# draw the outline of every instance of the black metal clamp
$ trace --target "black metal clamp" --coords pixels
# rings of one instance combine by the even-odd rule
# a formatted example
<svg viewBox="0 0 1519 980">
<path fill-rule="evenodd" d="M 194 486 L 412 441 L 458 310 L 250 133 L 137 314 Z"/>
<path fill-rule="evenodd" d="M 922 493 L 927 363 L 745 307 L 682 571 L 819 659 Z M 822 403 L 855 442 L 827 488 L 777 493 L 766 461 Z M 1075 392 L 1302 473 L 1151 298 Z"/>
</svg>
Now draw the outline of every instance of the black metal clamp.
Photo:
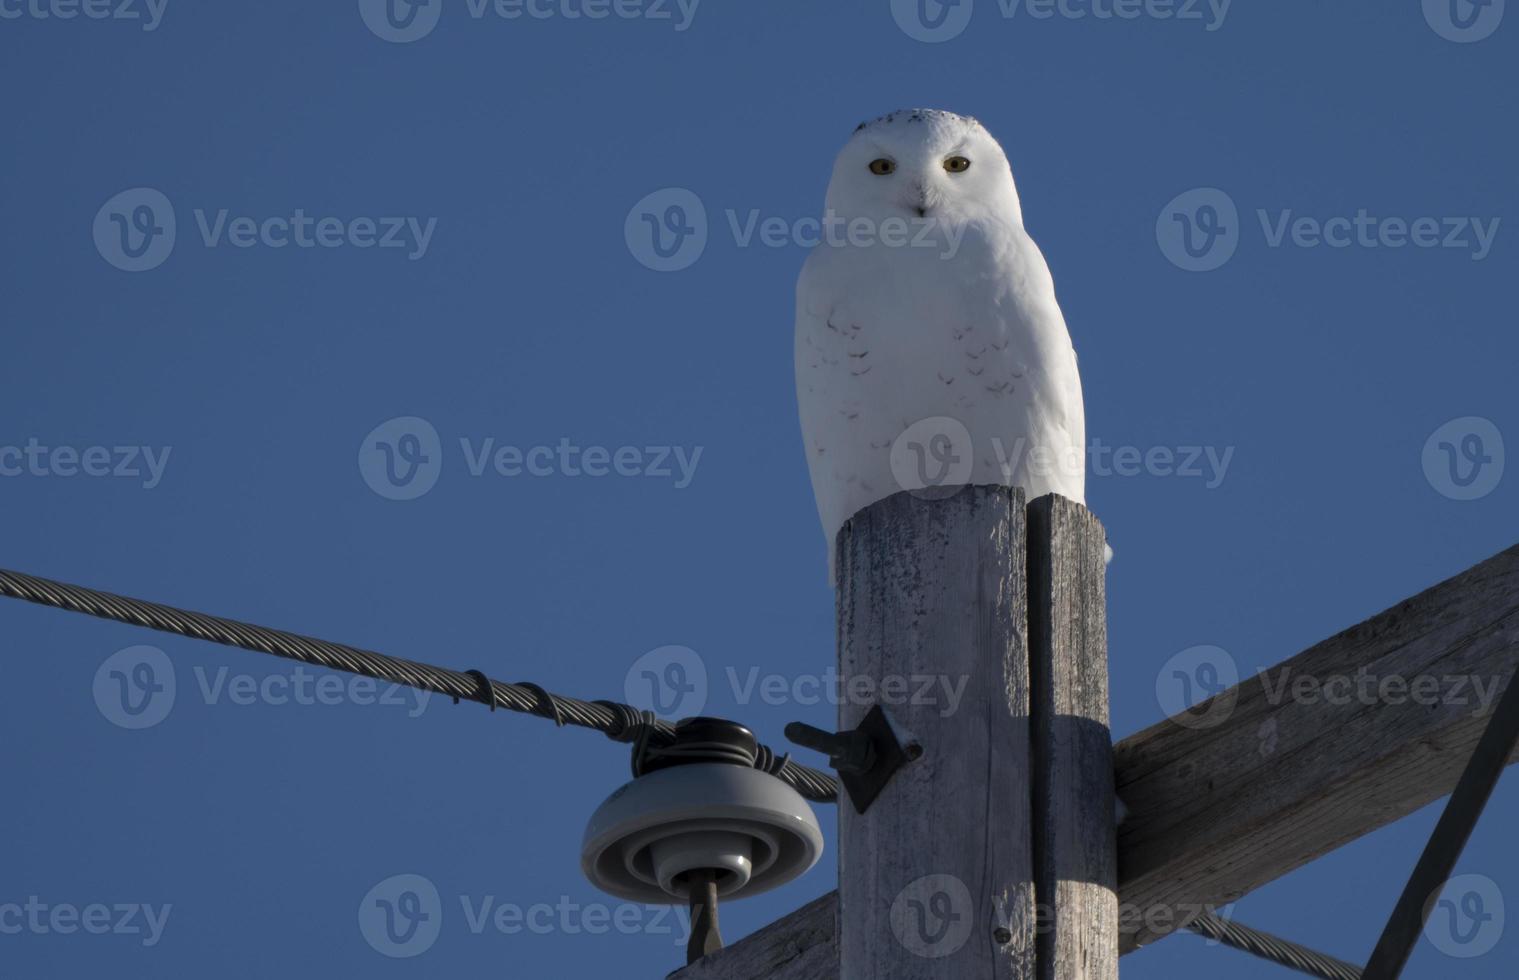
<svg viewBox="0 0 1519 980">
<path fill-rule="evenodd" d="M 828 755 L 830 767 L 838 771 L 841 782 L 857 812 L 863 814 L 877 797 L 895 772 L 904 765 L 919 758 L 923 751 L 921 745 L 910 737 L 903 740 L 881 706 L 877 703 L 865 716 L 856 729 L 833 733 L 799 722 L 789 723 L 783 731 L 790 742 Z"/>
</svg>

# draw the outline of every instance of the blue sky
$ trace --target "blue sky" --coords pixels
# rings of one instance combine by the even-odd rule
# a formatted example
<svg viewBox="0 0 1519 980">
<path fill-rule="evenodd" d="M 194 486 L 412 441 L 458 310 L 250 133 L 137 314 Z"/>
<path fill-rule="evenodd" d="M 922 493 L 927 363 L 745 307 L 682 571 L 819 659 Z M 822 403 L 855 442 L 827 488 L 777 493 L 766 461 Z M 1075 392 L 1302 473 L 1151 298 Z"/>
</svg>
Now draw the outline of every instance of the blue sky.
<svg viewBox="0 0 1519 980">
<path fill-rule="evenodd" d="M 1137 468 L 1096 450 L 1088 494 L 1118 553 L 1109 575 L 1113 731 L 1121 738 L 1163 717 L 1178 655 L 1251 673 L 1519 541 L 1519 474 L 1503 475 L 1503 442 L 1519 444 L 1513 299 L 1518 26 L 1502 7 L 1436 2 L 998 5 L 885 3 L 621 4 L 600 20 L 585 0 L 492 8 L 445 0 L 402 29 L 356 3 L 88 4 L 0 1 L 0 74 L 6 93 L 0 175 L 0 497 L 6 517 L 3 565 L 581 695 L 622 699 L 655 657 L 705 676 L 703 710 L 744 720 L 773 745 L 789 720 L 828 725 L 834 710 L 795 684 L 833 666 L 833 602 L 797 428 L 791 371 L 792 286 L 805 253 L 795 222 L 819 214 L 833 155 L 858 120 L 909 105 L 975 114 L 1004 144 L 1080 355 L 1093 443 L 1143 454 Z M 590 732 L 298 674 L 284 662 L 13 603 L 0 606 L 6 672 L 0 901 L 75 910 L 130 905 L 139 916 L 101 929 L 0 931 L 0 972 L 16 976 L 460 975 L 487 969 L 519 976 L 662 975 L 683 961 L 681 927 L 653 909 L 620 908 L 579 876 L 579 836 L 594 807 L 626 778 L 626 751 Z M 1237 916 L 1355 961 L 1365 957 L 1438 814 L 1434 806 L 1245 898 Z M 1519 780 L 1501 785 L 1460 866 L 1509 901 L 1472 942 L 1424 940 L 1408 975 L 1500 977 L 1519 954 L 1519 848 L 1500 830 L 1519 817 Z M 437 938 L 416 957 L 383 956 L 358 912 L 395 875 L 420 875 L 438 892 Z M 1124 959 L 1125 978 L 1284 974 L 1181 936 Z M 722 913 L 732 939 L 832 888 L 835 814 L 823 807 L 829 854 L 806 878 Z M 112 683 L 163 662 L 175 696 L 136 716 L 112 707 Z M 683 230 L 659 255 L 640 215 L 671 216 Z M 387 477 L 425 456 L 438 462 L 403 494 Z M 775 238 L 742 237 L 751 219 L 779 221 Z M 767 698 L 747 680 L 775 675 L 787 693 Z"/>
</svg>

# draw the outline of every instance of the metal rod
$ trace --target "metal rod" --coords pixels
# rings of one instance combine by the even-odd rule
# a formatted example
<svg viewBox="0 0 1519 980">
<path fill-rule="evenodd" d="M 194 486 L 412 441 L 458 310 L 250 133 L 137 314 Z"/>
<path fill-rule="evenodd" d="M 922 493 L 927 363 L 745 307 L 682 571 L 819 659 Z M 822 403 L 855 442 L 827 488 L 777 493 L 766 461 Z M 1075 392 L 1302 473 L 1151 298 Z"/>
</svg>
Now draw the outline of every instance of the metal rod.
<svg viewBox="0 0 1519 980">
<path fill-rule="evenodd" d="M 1363 972 L 1363 980 L 1395 980 L 1400 976 L 1427 922 L 1431 897 L 1449 878 L 1497 782 L 1519 743 L 1519 682 L 1512 676 L 1506 690 L 1482 735 Z"/>
<path fill-rule="evenodd" d="M 717 872 L 712 870 L 691 871 L 689 896 L 690 906 L 691 932 L 687 947 L 687 961 L 688 965 L 722 948 L 723 944 L 719 930 L 718 907 Z"/>
<path fill-rule="evenodd" d="M 869 770 L 874 760 L 874 754 L 869 735 L 859 729 L 835 733 L 826 731 L 801 722 L 792 722 L 787 725 L 784 732 L 788 740 L 796 744 L 828 755 L 833 766 L 842 772 L 862 773 Z"/>
</svg>

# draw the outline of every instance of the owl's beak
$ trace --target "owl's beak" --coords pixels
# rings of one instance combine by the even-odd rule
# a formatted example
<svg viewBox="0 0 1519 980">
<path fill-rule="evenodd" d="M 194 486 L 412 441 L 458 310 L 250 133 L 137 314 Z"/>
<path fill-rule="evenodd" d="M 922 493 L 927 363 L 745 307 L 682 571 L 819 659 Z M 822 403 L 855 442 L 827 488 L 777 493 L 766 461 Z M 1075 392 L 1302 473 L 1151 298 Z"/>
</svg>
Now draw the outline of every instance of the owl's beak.
<svg viewBox="0 0 1519 980">
<path fill-rule="evenodd" d="M 914 193 L 907 204 L 907 208 L 921 218 L 926 217 L 930 207 L 928 187 L 922 182 L 917 182 L 914 187 Z"/>
</svg>

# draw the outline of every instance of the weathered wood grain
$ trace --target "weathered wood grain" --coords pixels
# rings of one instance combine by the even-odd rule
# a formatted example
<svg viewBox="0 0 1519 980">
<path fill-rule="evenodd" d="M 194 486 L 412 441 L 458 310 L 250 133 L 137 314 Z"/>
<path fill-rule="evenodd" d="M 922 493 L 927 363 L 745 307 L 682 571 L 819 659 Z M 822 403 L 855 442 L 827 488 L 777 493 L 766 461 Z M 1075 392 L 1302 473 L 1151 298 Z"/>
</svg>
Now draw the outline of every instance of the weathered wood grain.
<svg viewBox="0 0 1519 980">
<path fill-rule="evenodd" d="M 1195 716 L 1212 717 L 1215 703 L 1223 705 L 1215 724 L 1194 728 L 1166 720 L 1124 740 L 1116 749 L 1117 790 L 1131 814 L 1119 830 L 1120 885 L 1125 910 L 1137 913 L 1123 935 L 1126 950 L 1166 934 L 1209 905 L 1224 904 L 1449 793 L 1519 660 L 1519 547 L 1514 547 L 1307 650 L 1198 706 Z M 1357 689 L 1363 675 L 1371 685 L 1371 697 Z"/>
<path fill-rule="evenodd" d="M 845 692 L 872 690 L 879 695 L 841 699 L 838 730 L 853 729 L 879 700 L 898 727 L 912 735 L 924 754 L 898 771 L 864 815 L 843 799 L 839 811 L 840 976 L 853 980 L 917 980 L 929 976 L 1008 980 L 1034 980 L 1035 937 L 1030 778 L 1029 684 L 1026 621 L 1025 507 L 1021 491 L 1002 487 L 965 487 L 946 499 L 930 500 L 902 492 L 862 510 L 842 529 L 837 543 L 839 672 Z"/>
<path fill-rule="evenodd" d="M 1118 980 L 1118 912 L 1113 753 L 1110 733 L 1105 590 L 1104 529 L 1086 508 L 1064 497 L 1049 494 L 1028 505 L 1029 619 L 1034 761 L 1034 848 L 1039 919 L 1037 958 L 1039 980 Z"/>
<path fill-rule="evenodd" d="M 1363 667 L 1383 678 L 1478 676 L 1491 698 L 1502 691 L 1519 662 L 1519 552 L 1518 545 L 1315 646 L 1218 696 L 1236 704 L 1215 728 L 1194 729 L 1166 720 L 1118 743 L 1115 750 L 1116 789 L 1131 811 L 1118 831 L 1121 951 L 1174 931 L 1202 905 L 1227 902 L 1450 793 L 1487 719 L 1475 704 L 1326 703 L 1272 696 L 1283 679 L 1352 677 Z M 766 929 L 773 946 L 786 931 L 805 939 L 820 953 L 811 963 L 835 963 L 834 893 Z M 730 948 L 723 980 L 819 980 L 836 976 L 829 972 L 771 972 L 758 963 L 750 970 L 745 951 L 752 938 Z"/>
</svg>

